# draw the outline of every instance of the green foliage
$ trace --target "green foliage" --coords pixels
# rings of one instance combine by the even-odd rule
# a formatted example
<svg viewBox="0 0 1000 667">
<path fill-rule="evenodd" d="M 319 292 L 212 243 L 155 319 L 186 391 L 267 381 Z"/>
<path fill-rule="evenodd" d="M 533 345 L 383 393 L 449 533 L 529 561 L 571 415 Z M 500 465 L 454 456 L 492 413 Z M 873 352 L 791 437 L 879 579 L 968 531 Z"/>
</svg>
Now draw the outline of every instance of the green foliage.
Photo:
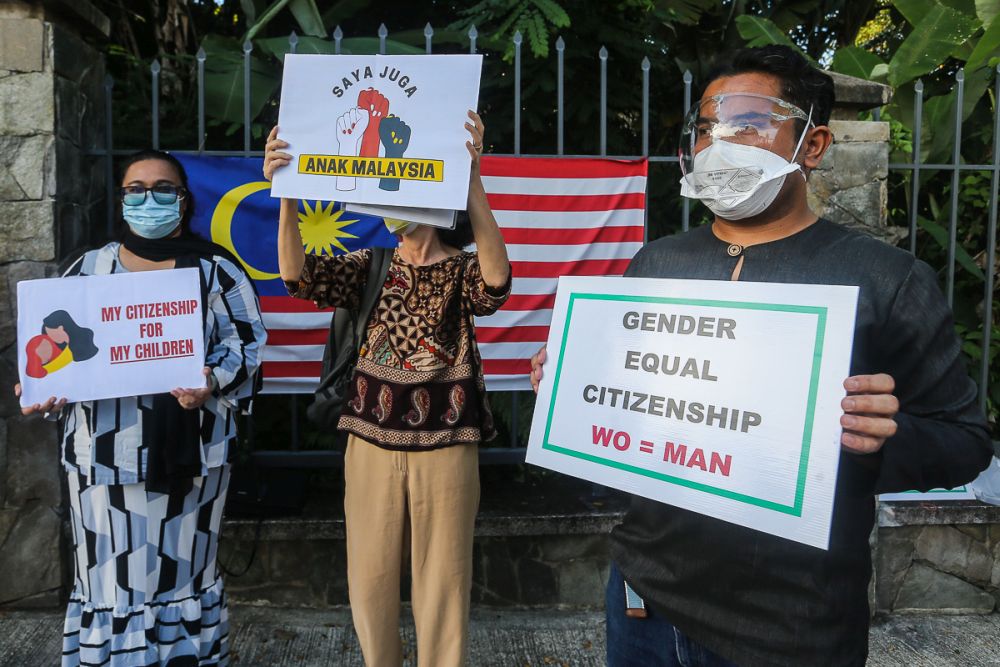
<svg viewBox="0 0 1000 667">
<path fill-rule="evenodd" d="M 288 4 L 289 9 L 302 29 L 305 35 L 316 37 L 326 37 L 326 32 L 323 21 L 314 0 L 291 0 Z"/>
<path fill-rule="evenodd" d="M 1000 52 L 1000 21 L 994 18 L 991 23 L 983 23 L 988 26 L 983 36 L 977 42 L 972 52 L 965 65 L 970 71 L 989 65 L 991 58 L 995 58 Z M 1000 1 L 996 4 L 1000 8 Z"/>
<path fill-rule="evenodd" d="M 487 37 L 494 44 L 507 43 L 504 52 L 504 59 L 510 61 L 514 54 L 514 46 L 511 40 L 516 33 L 520 32 L 534 57 L 547 57 L 549 53 L 549 41 L 559 28 L 568 28 L 570 24 L 570 17 L 562 6 L 554 0 L 482 0 L 474 5 L 460 12 L 462 19 L 454 23 L 449 27 L 466 29 L 474 23 L 481 28 L 491 28 Z"/>
<path fill-rule="evenodd" d="M 217 122 L 240 126 L 244 117 L 244 55 L 241 43 L 234 39 L 208 34 L 202 44 L 207 56 L 205 63 L 205 103 L 207 115 Z M 250 52 L 251 85 L 250 118 L 256 118 L 273 95 L 280 81 L 280 69 L 268 59 L 264 59 Z"/>
<path fill-rule="evenodd" d="M 949 232 L 945 226 L 939 223 L 918 215 L 917 220 L 919 226 L 926 231 L 935 242 L 940 250 L 947 252 Z M 956 245 L 956 260 L 959 265 L 979 280 L 985 280 L 985 276 L 983 272 L 975 263 L 973 259 L 962 245 Z M 940 216 L 940 209 L 936 207 L 938 216 Z"/>
<path fill-rule="evenodd" d="M 706 13 L 719 3 L 715 0 L 675 0 L 677 1 L 666 3 L 659 3 L 665 5 L 663 13 L 663 17 L 665 21 L 683 26 L 697 25 Z"/>
<path fill-rule="evenodd" d="M 262 30 L 284 9 L 288 8 L 295 18 L 302 33 L 312 36 L 324 37 L 326 33 L 322 19 L 316 6 L 314 0 L 277 0 L 268 7 L 258 20 L 253 23 L 245 35 L 244 40 L 251 40 Z"/>
<path fill-rule="evenodd" d="M 1000 14 L 1000 3 L 995 0 L 975 0 L 976 15 L 984 25 L 990 25 Z"/>
<path fill-rule="evenodd" d="M 797 45 L 771 20 L 757 16 L 743 15 L 735 19 L 740 34 L 746 41 L 749 47 L 758 47 L 773 44 L 779 44 L 794 49 L 815 64 L 814 60 Z"/>
<path fill-rule="evenodd" d="M 981 25 L 978 19 L 963 14 L 943 5 L 935 5 L 919 22 L 914 25 L 914 29 L 900 46 L 889 64 L 888 82 L 895 88 L 935 69 L 953 52 L 956 47 L 966 42 Z"/>
<path fill-rule="evenodd" d="M 851 45 L 840 49 L 834 54 L 831 69 L 840 73 L 863 79 L 870 79 L 875 68 L 884 62 L 878 56 L 858 46 Z"/>
</svg>

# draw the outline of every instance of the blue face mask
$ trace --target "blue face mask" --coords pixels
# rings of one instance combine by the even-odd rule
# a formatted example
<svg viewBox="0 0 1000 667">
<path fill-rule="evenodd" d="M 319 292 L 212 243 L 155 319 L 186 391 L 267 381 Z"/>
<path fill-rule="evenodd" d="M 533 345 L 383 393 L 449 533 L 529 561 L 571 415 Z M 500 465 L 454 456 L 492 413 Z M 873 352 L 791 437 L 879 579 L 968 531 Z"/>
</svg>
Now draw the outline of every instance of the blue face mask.
<svg viewBox="0 0 1000 667">
<path fill-rule="evenodd" d="M 181 219 L 179 198 L 171 204 L 158 204 L 152 196 L 147 196 L 143 204 L 135 206 L 123 206 L 123 217 L 128 224 L 132 232 L 141 237 L 149 239 L 160 239 L 168 236 L 178 227 Z"/>
</svg>

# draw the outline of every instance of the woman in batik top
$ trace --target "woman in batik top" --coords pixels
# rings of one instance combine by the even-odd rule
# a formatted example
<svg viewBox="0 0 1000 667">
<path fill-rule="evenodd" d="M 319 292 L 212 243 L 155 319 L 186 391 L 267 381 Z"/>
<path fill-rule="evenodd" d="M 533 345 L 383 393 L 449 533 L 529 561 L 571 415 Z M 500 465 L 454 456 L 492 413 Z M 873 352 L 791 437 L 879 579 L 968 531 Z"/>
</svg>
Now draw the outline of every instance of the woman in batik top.
<svg viewBox="0 0 1000 667">
<path fill-rule="evenodd" d="M 403 659 L 399 630 L 401 562 L 408 547 L 412 572 L 412 596 L 420 666 L 455 667 L 466 663 L 474 520 L 479 502 L 478 443 L 495 436 L 472 319 L 494 313 L 510 293 L 511 273 L 504 242 L 491 211 L 479 172 L 484 127 L 478 115 L 468 112 L 472 167 L 467 216 L 452 233 L 419 224 L 403 230 L 373 311 L 338 426 L 349 434 L 345 460 L 345 500 L 349 594 L 353 619 L 367 665 L 400 665 Z M 281 274 L 293 296 L 314 301 L 319 306 L 358 308 L 373 253 L 367 249 L 335 257 L 305 255 L 297 222 L 297 201 L 282 200 L 278 243 Z M 268 179 L 291 160 L 275 129 L 269 138 L 263 171 Z M 462 250 L 475 238 L 477 252 Z"/>
<path fill-rule="evenodd" d="M 187 229 L 194 208 L 183 167 L 173 156 L 157 151 L 141 151 L 127 160 L 121 186 L 122 215 L 127 225 L 121 240 L 84 254 L 65 274 L 77 277 L 190 267 L 200 268 L 205 344 L 205 386 L 167 393 L 71 403 L 55 399 L 23 409 L 26 415 L 37 411 L 62 420 L 62 458 L 68 481 L 76 581 L 65 620 L 62 666 L 225 665 L 229 662 L 227 602 L 216 562 L 219 531 L 230 471 L 228 462 L 236 432 L 236 413 L 249 411 L 266 336 L 260 316 L 257 296 L 245 272 L 225 249 L 192 236 Z"/>
</svg>

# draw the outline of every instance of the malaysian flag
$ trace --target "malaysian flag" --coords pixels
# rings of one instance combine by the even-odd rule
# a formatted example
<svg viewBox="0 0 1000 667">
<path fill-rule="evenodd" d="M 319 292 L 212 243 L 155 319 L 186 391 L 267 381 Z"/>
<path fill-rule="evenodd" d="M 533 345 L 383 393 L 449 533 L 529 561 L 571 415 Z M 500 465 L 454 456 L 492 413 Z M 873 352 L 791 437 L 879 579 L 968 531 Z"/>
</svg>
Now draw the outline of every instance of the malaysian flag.
<svg viewBox="0 0 1000 667">
<path fill-rule="evenodd" d="M 486 156 L 482 161 L 481 170 L 488 198 L 506 242 L 513 273 L 512 294 L 501 310 L 489 317 L 477 318 L 476 335 L 483 362 L 489 390 L 529 389 L 530 357 L 546 342 L 559 275 L 594 276 L 620 276 L 643 243 L 647 171 L 646 160 L 628 161 L 593 158 L 531 158 Z"/>
<path fill-rule="evenodd" d="M 589 158 L 530 158 L 485 156 L 481 168 L 489 199 L 505 238 L 513 269 L 513 294 L 498 314 L 477 320 L 477 335 L 489 390 L 528 389 L 529 357 L 546 341 L 558 275 L 621 275 L 643 240 L 647 162 Z M 269 184 L 260 177 L 262 159 L 179 156 L 187 169 L 197 208 L 191 229 L 235 251 L 258 284 L 268 340 L 264 355 L 264 393 L 310 393 L 321 375 L 321 361 L 332 311 L 318 311 L 311 302 L 289 297 L 277 275 L 276 241 L 278 201 L 269 197 Z M 300 213 L 307 253 L 337 254 L 371 246 L 393 247 L 397 242 L 380 218 L 344 212 L 336 203 L 300 202 Z"/>
</svg>

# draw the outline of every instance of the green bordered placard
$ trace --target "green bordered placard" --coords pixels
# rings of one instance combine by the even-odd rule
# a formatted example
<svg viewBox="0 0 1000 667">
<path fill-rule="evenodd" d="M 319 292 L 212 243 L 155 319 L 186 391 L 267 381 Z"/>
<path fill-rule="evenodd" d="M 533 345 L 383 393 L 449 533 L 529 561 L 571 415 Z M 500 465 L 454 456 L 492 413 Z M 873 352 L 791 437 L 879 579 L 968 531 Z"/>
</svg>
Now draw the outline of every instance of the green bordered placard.
<svg viewBox="0 0 1000 667">
<path fill-rule="evenodd" d="M 546 420 L 542 449 L 547 450 L 676 485 L 681 486 L 797 517 L 801 517 L 808 468 L 811 440 L 822 358 L 827 312 L 826 307 L 681 298 L 584 293 L 570 293 L 565 324 L 562 334 L 560 352 L 554 376 L 552 395 Z M 815 315 L 817 319 L 812 366 L 801 445 L 794 501 L 790 506 L 702 483 L 697 482 L 584 453 L 550 442 L 550 433 L 559 385 L 564 354 L 572 320 L 574 305 L 577 300 L 587 300 L 678 305 L 794 313 Z"/>
</svg>

